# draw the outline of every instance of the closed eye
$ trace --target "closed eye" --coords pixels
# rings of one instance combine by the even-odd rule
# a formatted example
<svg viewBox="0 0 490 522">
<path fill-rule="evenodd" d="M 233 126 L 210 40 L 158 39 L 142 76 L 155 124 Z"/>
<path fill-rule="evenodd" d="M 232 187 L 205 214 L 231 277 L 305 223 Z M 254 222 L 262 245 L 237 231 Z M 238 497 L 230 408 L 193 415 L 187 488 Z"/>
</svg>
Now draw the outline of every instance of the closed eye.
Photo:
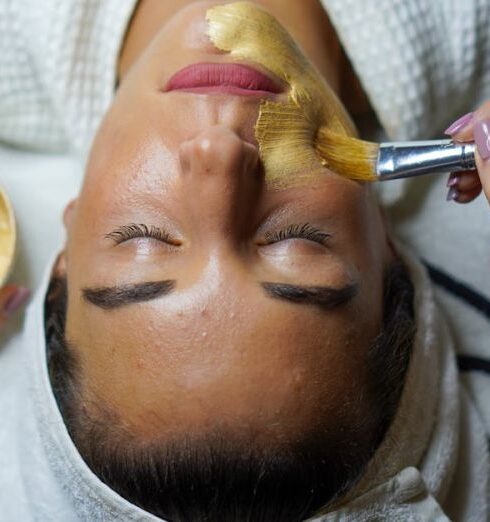
<svg viewBox="0 0 490 522">
<path fill-rule="evenodd" d="M 181 246 L 183 242 L 173 237 L 163 228 L 155 226 L 150 226 L 143 224 L 132 224 L 124 225 L 117 228 L 105 236 L 105 238 L 113 241 L 117 245 L 121 244 L 132 239 L 139 238 L 150 238 L 174 246 Z"/>
<path fill-rule="evenodd" d="M 264 240 L 260 243 L 263 245 L 267 245 L 290 239 L 305 239 L 325 246 L 328 241 L 332 236 L 307 223 L 305 224 L 296 224 L 290 225 L 284 229 L 272 232 L 269 232 L 264 235 Z"/>
</svg>

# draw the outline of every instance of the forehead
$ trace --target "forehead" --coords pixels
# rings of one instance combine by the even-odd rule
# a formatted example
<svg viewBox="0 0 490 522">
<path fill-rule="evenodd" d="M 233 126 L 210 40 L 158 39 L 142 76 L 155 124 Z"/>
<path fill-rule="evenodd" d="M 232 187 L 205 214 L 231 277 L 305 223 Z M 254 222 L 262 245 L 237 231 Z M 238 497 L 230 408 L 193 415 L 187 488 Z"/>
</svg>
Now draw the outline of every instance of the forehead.
<svg viewBox="0 0 490 522">
<path fill-rule="evenodd" d="M 300 407 L 297 401 L 299 397 L 313 404 L 327 390 L 333 402 L 341 402 L 343 393 L 352 383 L 352 375 L 362 376 L 366 331 L 354 319 L 354 314 L 327 314 L 266 300 L 232 299 L 225 297 L 211 306 L 186 306 L 171 313 L 158 303 L 147 304 L 115 314 L 78 318 L 76 331 L 70 331 L 70 338 L 81 353 L 84 377 L 89 387 L 134 423 L 144 423 L 146 412 L 163 419 L 171 416 L 177 422 L 202 422 L 217 415 L 253 417 L 262 409 L 264 414 L 273 417 L 276 411 L 291 414 Z"/>
</svg>

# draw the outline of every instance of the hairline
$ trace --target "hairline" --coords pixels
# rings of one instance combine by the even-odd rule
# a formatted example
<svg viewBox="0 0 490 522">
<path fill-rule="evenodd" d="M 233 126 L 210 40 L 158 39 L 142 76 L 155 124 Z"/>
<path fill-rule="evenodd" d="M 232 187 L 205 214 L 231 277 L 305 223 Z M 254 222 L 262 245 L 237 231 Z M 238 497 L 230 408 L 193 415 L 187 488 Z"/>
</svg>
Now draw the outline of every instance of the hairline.
<svg viewBox="0 0 490 522">
<path fill-rule="evenodd" d="M 390 343 L 395 343 L 396 350 L 384 353 L 386 341 L 383 345 L 383 336 L 385 332 L 387 317 L 397 313 L 393 303 L 386 303 L 386 296 L 387 290 L 385 287 L 384 316 L 383 330 L 372 344 L 369 353 L 369 369 L 372 375 L 384 375 L 383 379 L 373 379 L 372 392 L 378 399 L 378 411 L 379 429 L 377 445 L 380 443 L 394 414 L 403 387 L 404 375 L 408 365 L 412 337 L 408 336 L 407 340 L 400 344 L 391 331 Z M 75 347 L 68 347 L 68 351 L 64 355 L 70 359 L 67 375 L 61 377 L 61 386 L 66 394 L 62 394 L 60 399 L 60 389 L 53 389 L 64 418 L 70 417 L 63 410 L 67 403 L 84 399 L 80 385 L 81 379 L 81 369 L 77 363 Z M 137 450 L 146 451 L 134 436 L 123 438 L 126 443 L 131 439 L 134 445 L 129 447 L 133 453 L 133 458 L 137 458 Z M 110 423 L 107 423 L 107 414 L 115 414 L 103 408 L 99 410 L 99 414 L 103 414 L 105 430 L 109 424 L 113 427 L 118 425 L 117 418 L 113 416 Z M 97 439 L 105 434 L 96 428 L 92 434 Z M 390 375 L 386 376 L 386 364 L 396 366 L 395 371 L 391 368 Z M 392 275 L 399 269 L 394 265 L 389 268 L 387 273 Z M 92 418 L 92 428 L 97 427 L 97 418 Z M 57 373 L 50 363 L 50 374 Z M 352 486 L 356 481 L 352 479 L 346 487 Z M 59 383 L 59 376 L 55 376 L 54 381 Z M 388 283 L 391 278 L 385 277 Z M 388 387 L 390 393 L 385 393 Z"/>
</svg>

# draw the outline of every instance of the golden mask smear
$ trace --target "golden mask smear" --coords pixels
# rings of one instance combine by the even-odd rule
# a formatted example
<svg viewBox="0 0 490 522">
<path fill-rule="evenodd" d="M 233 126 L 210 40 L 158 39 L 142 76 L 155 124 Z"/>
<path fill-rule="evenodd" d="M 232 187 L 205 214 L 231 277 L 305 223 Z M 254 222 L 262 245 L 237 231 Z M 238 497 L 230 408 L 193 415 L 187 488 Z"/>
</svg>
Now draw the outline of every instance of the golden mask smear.
<svg viewBox="0 0 490 522">
<path fill-rule="evenodd" d="M 317 70 L 307 60 L 293 39 L 271 14 L 251 3 L 245 1 L 212 7 L 208 10 L 206 18 L 209 24 L 208 35 L 218 49 L 229 52 L 231 56 L 239 61 L 260 64 L 287 83 L 290 88 L 287 102 L 262 101 L 255 130 L 268 183 L 277 188 L 305 183 L 325 173 L 325 168 L 328 164 L 328 158 L 322 158 L 316 144 L 319 131 L 323 128 L 341 135 L 356 135 L 355 127 L 341 103 Z"/>
<path fill-rule="evenodd" d="M 5 283 L 10 271 L 14 258 L 16 238 L 16 232 L 15 221 L 12 207 L 4 191 L 0 187 L 0 287 Z"/>
</svg>

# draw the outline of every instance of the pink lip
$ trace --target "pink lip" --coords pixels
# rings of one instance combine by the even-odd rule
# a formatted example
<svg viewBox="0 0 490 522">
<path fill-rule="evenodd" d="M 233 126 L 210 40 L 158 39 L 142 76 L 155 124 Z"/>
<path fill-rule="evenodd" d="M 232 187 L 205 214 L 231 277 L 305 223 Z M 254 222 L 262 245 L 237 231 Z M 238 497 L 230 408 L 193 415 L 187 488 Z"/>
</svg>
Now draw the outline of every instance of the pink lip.
<svg viewBox="0 0 490 522">
<path fill-rule="evenodd" d="M 283 92 L 282 87 L 264 74 L 250 67 L 236 64 L 203 63 L 189 66 L 178 72 L 170 79 L 165 90 L 166 92 L 178 90 L 200 93 L 208 93 L 213 92 L 233 94 L 237 95 L 268 96 Z"/>
</svg>

